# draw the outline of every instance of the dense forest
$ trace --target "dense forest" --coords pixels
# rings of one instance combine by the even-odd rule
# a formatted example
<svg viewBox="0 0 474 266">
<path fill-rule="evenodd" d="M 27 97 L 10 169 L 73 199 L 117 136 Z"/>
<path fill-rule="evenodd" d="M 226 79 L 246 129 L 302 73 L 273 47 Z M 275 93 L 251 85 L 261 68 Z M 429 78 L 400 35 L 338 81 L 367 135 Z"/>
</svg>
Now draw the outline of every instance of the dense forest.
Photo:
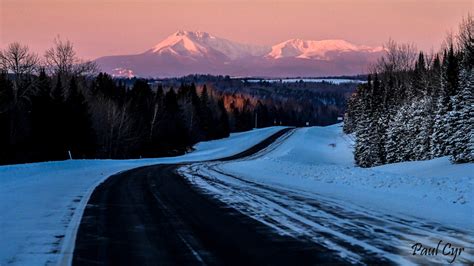
<svg viewBox="0 0 474 266">
<path fill-rule="evenodd" d="M 186 152 L 197 142 L 225 137 L 231 132 L 273 125 L 301 126 L 307 123 L 313 125 L 334 123 L 345 110 L 347 97 L 355 90 L 355 83 L 337 85 L 308 83 L 288 84 L 250 83 L 232 78 L 195 75 L 181 78 L 164 80 L 126 79 L 116 79 L 104 73 L 100 73 L 94 63 L 80 60 L 76 55 L 72 44 L 68 41 L 56 40 L 53 46 L 41 57 L 29 51 L 28 47 L 17 43 L 12 43 L 0 53 L 0 164 L 75 158 L 134 158 L 176 155 Z"/>
<path fill-rule="evenodd" d="M 413 45 L 396 43 L 390 40 L 386 47 L 387 53 L 377 64 L 368 79 L 368 83 L 359 86 L 349 101 L 344 127 L 345 133 L 355 133 L 356 138 L 355 151 L 355 159 L 358 166 L 367 167 L 409 160 L 424 160 L 444 156 L 451 156 L 453 163 L 474 162 L 474 69 L 474 23 L 471 15 L 460 24 L 458 36 L 448 36 L 441 52 L 428 56 L 422 52 L 417 52 Z"/>
<path fill-rule="evenodd" d="M 358 83 L 349 83 L 335 84 L 327 82 L 293 82 L 285 83 L 260 81 L 262 82 L 249 82 L 244 79 L 235 79 L 225 76 L 190 75 L 186 77 L 154 81 L 158 84 L 169 87 L 175 87 L 184 83 L 207 84 L 215 97 L 223 98 L 226 109 L 230 112 L 231 117 L 236 113 L 248 113 L 244 116 L 257 114 L 259 127 L 280 124 L 293 126 L 316 125 L 328 125 L 337 122 L 337 118 L 343 114 L 346 108 L 347 100 L 354 91 Z M 231 131 L 237 131 L 250 129 L 235 128 L 231 120 Z M 250 126 L 255 126 L 252 122 Z"/>
</svg>

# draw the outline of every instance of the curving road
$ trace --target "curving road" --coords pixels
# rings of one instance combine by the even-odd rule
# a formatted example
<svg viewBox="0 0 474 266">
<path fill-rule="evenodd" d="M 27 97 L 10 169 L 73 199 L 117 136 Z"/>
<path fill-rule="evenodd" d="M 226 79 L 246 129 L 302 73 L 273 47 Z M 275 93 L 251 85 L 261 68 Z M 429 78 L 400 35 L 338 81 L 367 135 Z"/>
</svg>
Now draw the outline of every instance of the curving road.
<svg viewBox="0 0 474 266">
<path fill-rule="evenodd" d="M 84 212 L 77 236 L 73 260 L 73 265 L 305 265 L 325 263 L 344 263 L 337 254 L 327 248 L 313 242 L 281 235 L 265 224 L 247 216 L 203 192 L 177 173 L 176 169 L 182 165 L 158 165 L 134 169 L 112 176 L 95 189 Z M 291 129 L 284 129 L 248 150 L 241 153 L 221 160 L 233 160 L 243 158 L 257 153 L 287 133 Z"/>
</svg>

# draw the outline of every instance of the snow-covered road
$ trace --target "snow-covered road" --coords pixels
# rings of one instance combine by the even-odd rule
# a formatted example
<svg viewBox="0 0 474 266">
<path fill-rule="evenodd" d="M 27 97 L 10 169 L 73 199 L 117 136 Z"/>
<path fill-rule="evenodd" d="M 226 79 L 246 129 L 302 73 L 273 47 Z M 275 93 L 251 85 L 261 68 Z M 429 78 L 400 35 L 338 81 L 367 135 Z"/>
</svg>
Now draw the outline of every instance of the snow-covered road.
<svg viewBox="0 0 474 266">
<path fill-rule="evenodd" d="M 182 156 L 163 158 L 128 160 L 73 160 L 0 166 L 0 265 L 43 265 L 68 264 L 72 257 L 76 233 L 85 207 L 91 194 L 98 185 L 114 174 L 127 170 L 147 165 L 160 164 L 168 164 L 215 159 L 233 155 L 241 152 L 255 145 L 283 128 L 284 127 L 272 127 L 231 134 L 230 138 L 198 143 L 195 147 L 195 151 Z"/>
<path fill-rule="evenodd" d="M 464 203 L 447 202 L 450 196 L 449 191 L 428 196 L 438 197 L 438 202 L 418 201 L 420 210 L 416 213 L 416 207 L 406 205 L 406 211 L 400 208 L 420 192 L 433 194 L 437 192 L 430 182 L 424 181 L 438 178 L 433 174 L 429 177 L 403 173 L 393 174 L 395 166 L 386 166 L 387 170 L 381 169 L 361 169 L 345 163 L 344 144 L 338 136 L 348 138 L 337 133 L 337 127 L 331 128 L 319 128 L 318 139 L 321 143 L 317 144 L 301 141 L 307 145 L 317 145 L 319 151 L 308 154 L 303 154 L 297 143 L 308 129 L 300 129 L 283 137 L 265 150 L 255 155 L 238 161 L 197 163 L 183 167 L 179 170 L 188 180 L 203 191 L 247 215 L 273 228 L 281 234 L 315 242 L 335 251 L 342 257 L 350 262 L 369 263 L 387 261 L 394 263 L 407 265 L 412 264 L 447 263 L 454 259 L 455 263 L 465 264 L 474 262 L 474 231 L 472 227 L 458 226 L 472 222 L 472 204 L 469 200 L 472 192 L 472 184 L 468 173 L 472 165 L 456 166 L 447 169 L 456 180 L 445 183 L 446 191 L 451 186 L 461 185 L 459 189 L 465 198 Z M 440 240 L 444 244 L 449 243 L 454 247 L 465 247 L 463 253 L 455 258 L 451 255 L 427 256 L 412 255 L 414 244 L 421 243 L 425 246 L 436 247 Z M 350 173 L 349 181 L 337 182 L 345 178 L 339 176 L 337 180 L 331 179 L 331 170 L 339 174 Z M 412 171 L 423 168 L 425 163 L 440 164 L 435 159 L 435 162 L 418 162 L 417 166 L 408 163 Z M 300 164 L 306 160 L 313 165 L 312 172 L 308 173 Z M 281 158 L 292 153 L 296 149 L 300 149 L 298 155 L 285 160 Z M 393 181 L 398 179 L 404 180 L 398 186 L 390 182 L 379 182 L 388 179 Z M 358 182 L 368 187 L 365 195 L 360 194 L 361 186 Z M 375 201 L 380 198 L 381 194 L 391 199 L 370 203 L 371 199 Z M 441 210 L 423 210 L 431 207 L 436 208 L 436 204 L 440 204 Z M 337 155 L 331 154 L 334 147 L 330 143 L 338 147 Z M 326 178 L 313 178 L 327 172 Z M 435 219 L 444 213 L 446 219 Z M 284 173 L 280 169 L 293 168 Z M 452 205 L 451 210 L 441 207 Z M 382 209 L 381 204 L 390 204 Z M 404 167 L 397 166 L 402 173 Z M 411 182 L 406 183 L 406 178 L 410 178 Z M 316 158 L 324 153 L 324 158 Z M 303 183 L 300 176 L 306 177 Z M 331 193 L 336 189 L 340 193 Z M 396 195 L 402 198 L 390 198 Z M 330 162 L 335 156 L 337 160 Z M 453 215 L 449 217 L 452 209 Z M 291 147 L 286 146 L 290 142 Z"/>
</svg>

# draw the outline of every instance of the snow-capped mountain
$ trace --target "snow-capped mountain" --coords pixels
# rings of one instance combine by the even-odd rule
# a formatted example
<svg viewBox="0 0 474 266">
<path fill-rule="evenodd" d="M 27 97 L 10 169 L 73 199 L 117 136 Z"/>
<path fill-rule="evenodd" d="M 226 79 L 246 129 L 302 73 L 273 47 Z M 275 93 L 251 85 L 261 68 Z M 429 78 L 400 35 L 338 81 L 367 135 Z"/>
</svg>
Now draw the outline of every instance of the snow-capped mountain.
<svg viewBox="0 0 474 266">
<path fill-rule="evenodd" d="M 161 54 L 167 53 L 173 55 L 197 57 L 206 57 L 217 53 L 229 58 L 231 60 L 253 56 L 260 56 L 265 54 L 270 48 L 257 46 L 242 44 L 216 37 L 205 32 L 195 31 L 197 32 L 179 30 L 175 33 L 153 47 L 148 53 Z"/>
<path fill-rule="evenodd" d="M 335 53 L 354 52 L 379 52 L 383 49 L 379 47 L 374 48 L 366 46 L 358 46 L 350 43 L 344 40 L 323 40 L 319 41 L 295 39 L 292 39 L 273 46 L 271 52 L 266 56 L 276 59 L 289 57 L 309 59 L 329 60 L 331 52 Z"/>
<path fill-rule="evenodd" d="M 105 56 L 96 60 L 102 70 L 116 76 L 125 76 L 130 77 L 131 74 L 143 77 L 170 77 L 191 74 L 206 74 L 240 76 L 263 76 L 280 77 L 303 76 L 338 75 L 365 73 L 368 65 L 381 55 L 382 48 L 356 45 L 343 40 L 323 40 L 319 41 L 292 39 L 269 47 L 243 44 L 217 37 L 205 32 L 179 30 L 143 53 L 134 55 Z"/>
</svg>

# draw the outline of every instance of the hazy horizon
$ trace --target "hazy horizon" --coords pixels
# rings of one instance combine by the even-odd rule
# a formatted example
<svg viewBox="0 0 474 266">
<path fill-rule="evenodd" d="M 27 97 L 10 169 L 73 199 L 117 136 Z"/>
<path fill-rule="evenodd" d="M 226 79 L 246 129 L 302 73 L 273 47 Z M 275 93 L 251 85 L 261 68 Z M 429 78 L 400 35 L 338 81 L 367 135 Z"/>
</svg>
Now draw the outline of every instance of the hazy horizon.
<svg viewBox="0 0 474 266">
<path fill-rule="evenodd" d="M 175 1 L 143 0 L 135 2 L 130 1 L 90 0 L 81 1 L 51 0 L 40 1 L 30 0 L 2 0 L 0 7 L 1 18 L 0 33 L 0 48 L 4 48 L 8 43 L 16 41 L 26 44 L 35 52 L 41 54 L 52 45 L 53 39 L 58 35 L 73 42 L 79 56 L 90 59 L 108 55 L 142 53 L 178 30 L 204 31 L 223 38 L 242 43 L 262 45 L 272 45 L 293 38 L 314 40 L 333 39 L 343 39 L 356 44 L 379 46 L 391 38 L 399 42 L 411 42 L 416 44 L 418 48 L 428 51 L 432 49 L 437 50 L 449 30 L 455 31 L 460 20 L 474 9 L 470 0 L 442 1 L 399 1 L 395 0 L 379 1 L 370 0 L 356 1 L 343 0 L 339 1 L 274 1 L 264 0 L 248 1 L 244 0 L 216 1 L 183 0 Z M 18 19 L 18 14 L 22 14 L 22 19 Z"/>
</svg>

